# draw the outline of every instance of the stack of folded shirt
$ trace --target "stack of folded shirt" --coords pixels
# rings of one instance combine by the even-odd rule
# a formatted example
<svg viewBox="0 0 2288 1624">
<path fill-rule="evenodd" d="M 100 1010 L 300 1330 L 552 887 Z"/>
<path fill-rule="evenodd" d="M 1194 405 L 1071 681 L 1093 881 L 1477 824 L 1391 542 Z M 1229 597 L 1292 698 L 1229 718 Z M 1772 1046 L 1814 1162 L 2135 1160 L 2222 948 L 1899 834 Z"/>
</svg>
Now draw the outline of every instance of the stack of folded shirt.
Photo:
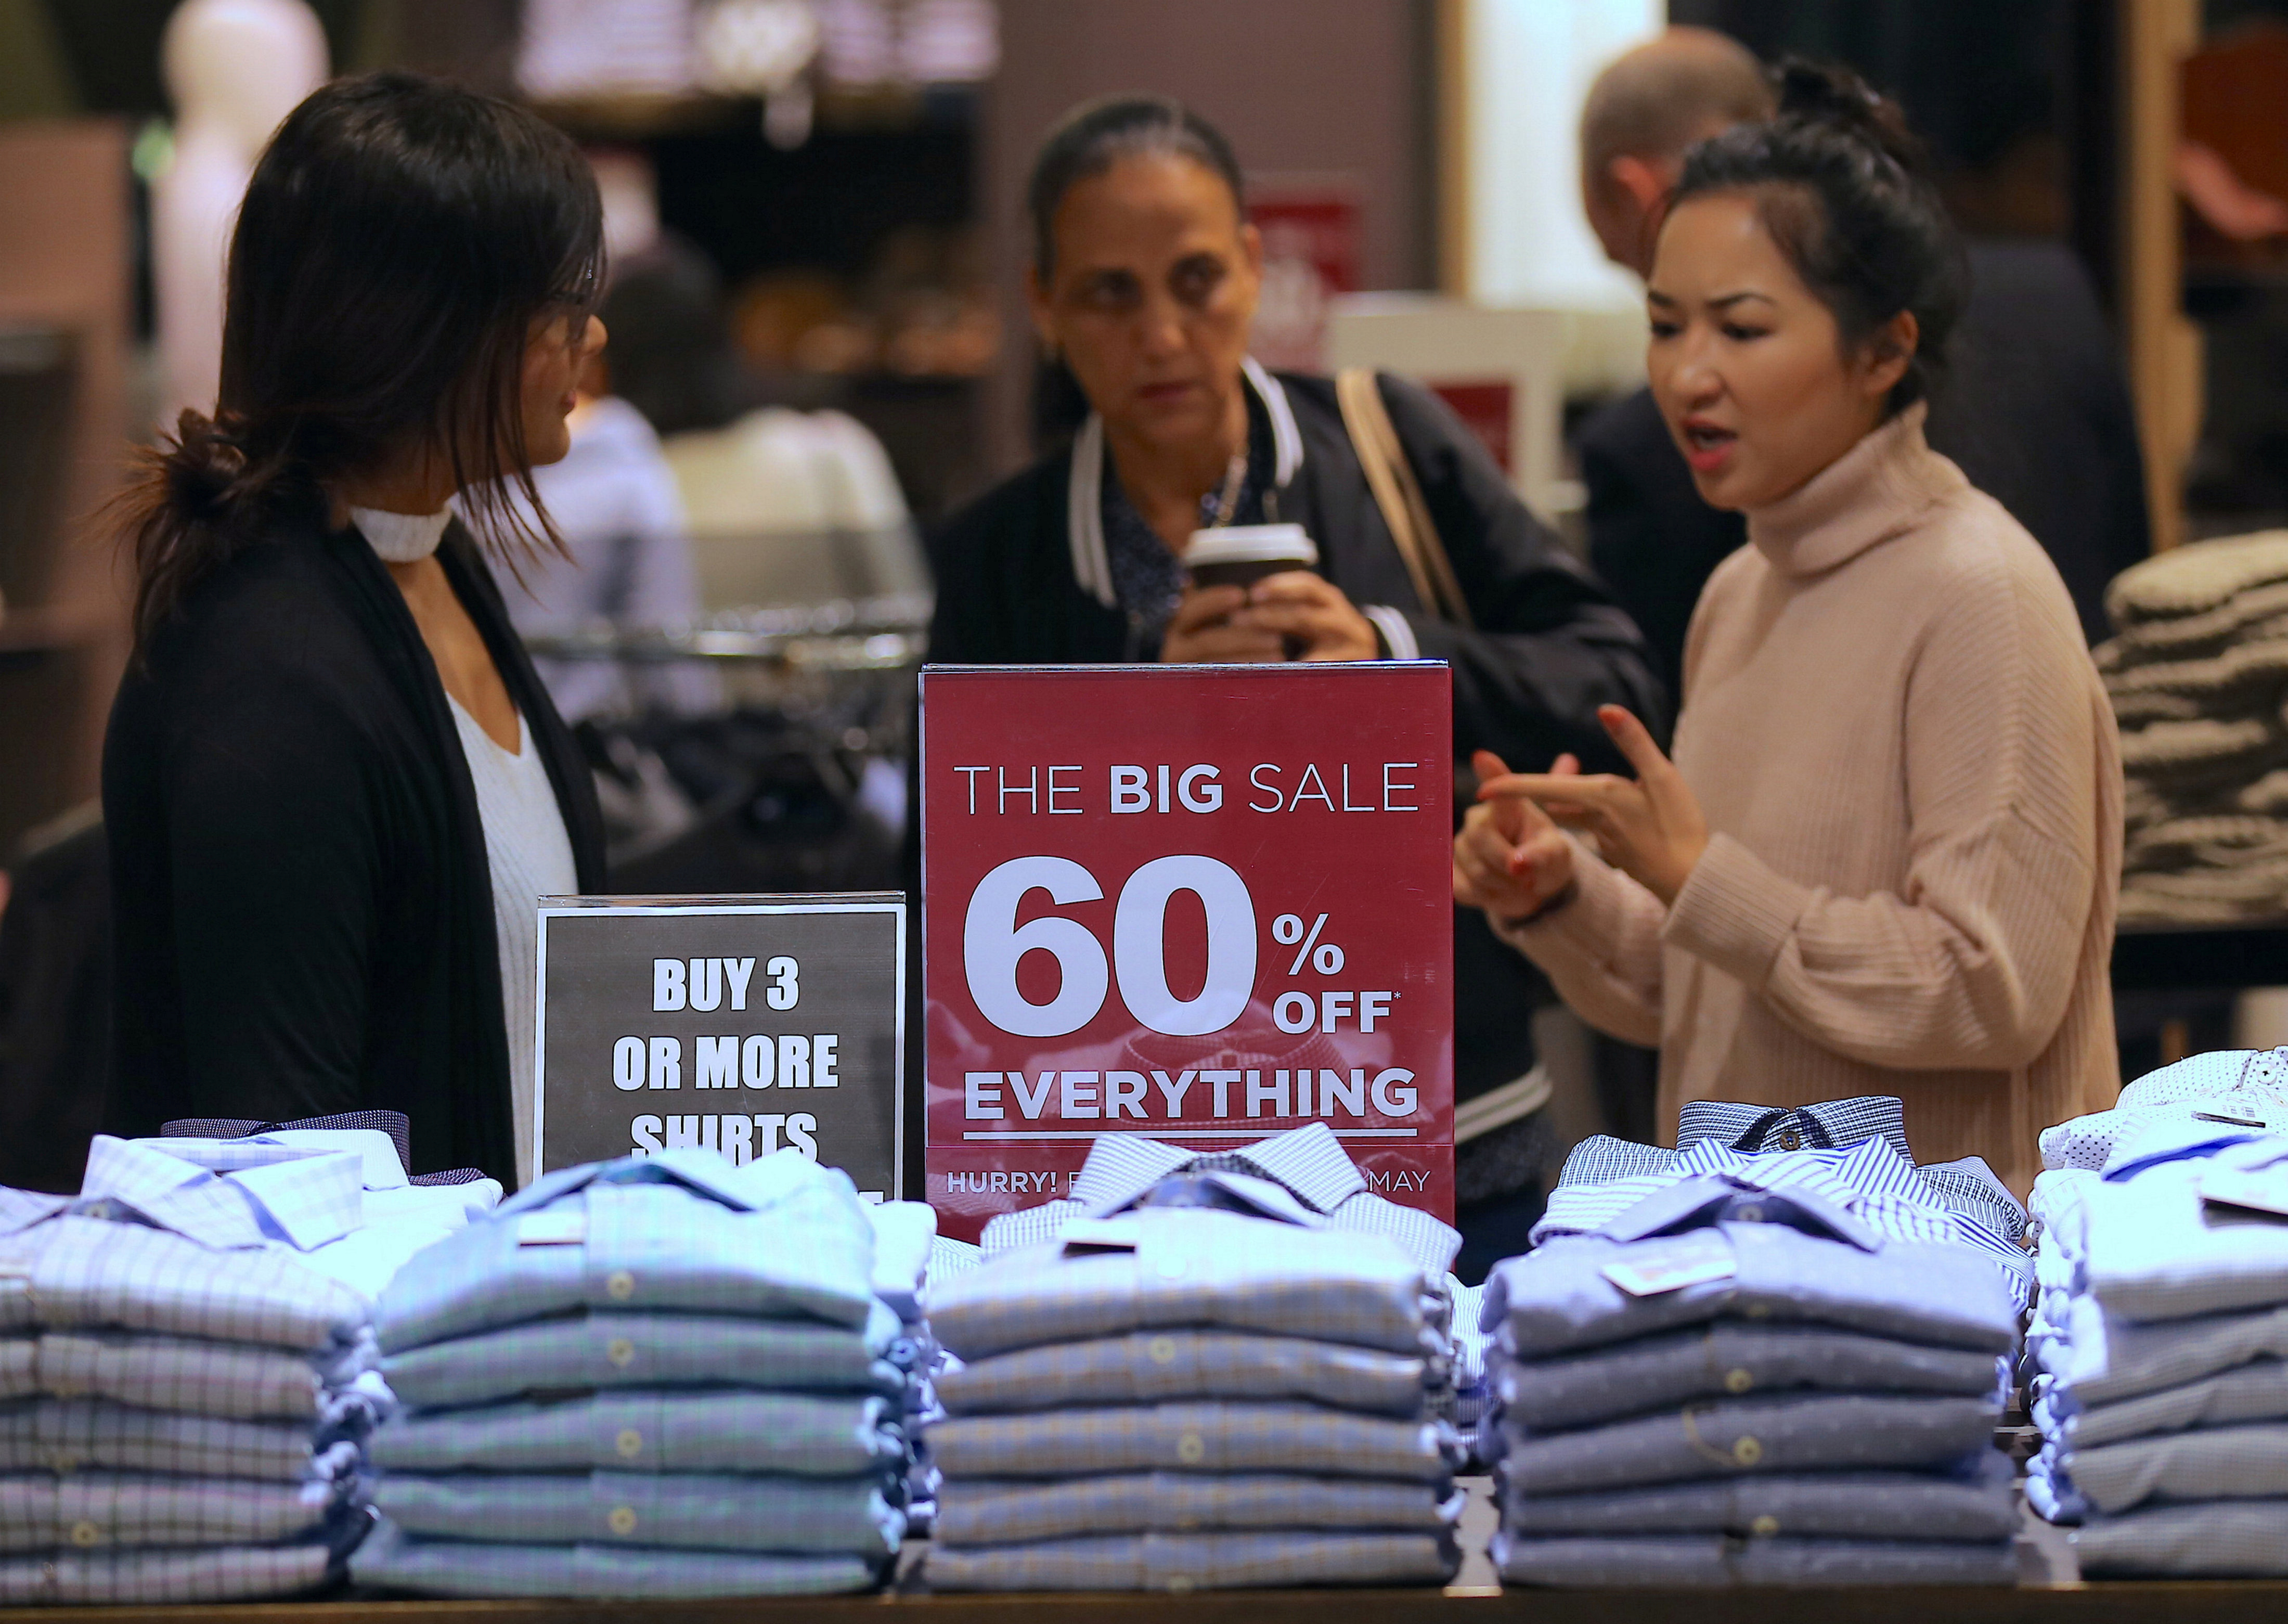
<svg viewBox="0 0 2288 1624">
<path fill-rule="evenodd" d="M 1991 1445 L 2022 1299 L 2008 1269 L 1984 1266 L 1934 1213 L 1886 1198 L 1855 1196 L 1847 1202 L 1768 1169 L 1688 1176 L 1646 1195 L 1591 1231 L 1564 1235 L 1497 1267 L 1486 1293 L 1485 1325 L 1495 1333 L 1497 1413 L 1484 1445 L 1496 1459 L 1501 1521 L 1492 1555 L 1508 1581 L 1569 1585 L 2011 1583 L 2015 1574 L 2011 1469 Z"/>
<path fill-rule="evenodd" d="M 2105 1168 L 2046 1171 L 2037 1182 L 2041 1296 L 2028 1342 L 2034 1415 L 2045 1440 L 2026 1480 L 2029 1503 L 2054 1521 L 2080 1524 L 2071 1540 L 2085 1576 L 2288 1574 L 2288 1138 L 2234 1124 L 2221 1109 L 2153 1121 L 2117 1143 Z"/>
<path fill-rule="evenodd" d="M 353 1572 L 363 1582 L 454 1595 L 653 1597 L 819 1593 L 863 1588 L 880 1579 L 903 1536 L 905 1373 L 893 1360 L 903 1327 L 872 1291 L 875 1235 L 849 1177 L 789 1150 L 736 1167 L 711 1151 L 688 1148 L 544 1175 L 482 1222 L 419 1254 L 397 1273 L 377 1313 L 385 1373 L 408 1413 L 377 1431 L 371 1445 L 381 1527 L 356 1554 Z"/>
<path fill-rule="evenodd" d="M 865 1210 L 874 1232 L 873 1291 L 879 1302 L 896 1317 L 901 1330 L 885 1357 L 904 1377 L 900 1424 L 906 1447 L 904 1510 L 908 1536 L 926 1536 L 933 1514 L 937 1476 L 927 1457 L 922 1429 L 938 1413 L 933 1379 L 942 1358 L 923 1312 L 922 1298 L 935 1261 L 959 1244 L 941 1242 L 936 1234 L 936 1211 L 923 1202 L 885 1202 L 870 1204 Z"/>
<path fill-rule="evenodd" d="M 1335 1227 L 1276 1182 L 1227 1168 L 1167 1174 L 1115 1208 L 1061 1215 L 1057 1238 L 1006 1251 L 930 1292 L 931 1325 L 959 1363 L 939 1376 L 937 1394 L 949 1416 L 931 1428 L 931 1448 L 943 1477 L 926 1576 L 936 1589 L 1189 1589 L 1273 1585 L 1443 1583 L 1456 1569 L 1459 1438 L 1430 1408 L 1447 1341 L 1434 1321 L 1434 1275 L 1386 1238 Z"/>
<path fill-rule="evenodd" d="M 2288 531 L 2270 531 L 2179 546 L 2125 571 L 2108 589 L 2107 609 L 2120 634 L 2093 650 L 2121 724 L 2128 825 L 2120 914 L 2123 922 L 2228 922 L 2288 912 Z"/>
<path fill-rule="evenodd" d="M 192 1150 L 236 1166 L 221 1174 L 170 1153 L 177 1144 L 97 1137 L 80 1198 L 0 1192 L 0 1602 L 155 1603 L 290 1595 L 330 1581 L 369 1523 L 358 1495 L 364 1438 L 390 1402 L 375 1374 L 369 1297 L 339 1278 L 343 1253 L 371 1250 L 363 1225 L 364 1158 L 359 1150 L 261 1144 Z"/>
</svg>

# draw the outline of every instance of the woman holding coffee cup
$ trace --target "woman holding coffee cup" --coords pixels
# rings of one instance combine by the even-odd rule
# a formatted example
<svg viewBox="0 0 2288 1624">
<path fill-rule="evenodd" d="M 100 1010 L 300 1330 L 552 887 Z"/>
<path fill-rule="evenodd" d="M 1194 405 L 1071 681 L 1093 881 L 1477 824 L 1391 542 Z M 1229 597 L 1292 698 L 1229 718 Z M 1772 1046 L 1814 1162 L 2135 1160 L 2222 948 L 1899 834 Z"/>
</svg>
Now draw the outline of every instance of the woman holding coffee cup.
<svg viewBox="0 0 2288 1624">
<path fill-rule="evenodd" d="M 1441 657 L 1452 663 L 1457 755 L 1484 748 L 1536 760 L 1565 751 L 1620 765 L 1594 714 L 1608 702 L 1656 719 L 1661 701 L 1640 634 L 1593 578 L 1525 508 L 1482 446 L 1430 394 L 1397 378 L 1377 378 L 1378 392 L 1470 612 L 1466 627 L 1431 611 L 1378 505 L 1331 379 L 1269 373 L 1247 356 L 1260 280 L 1261 242 L 1244 217 L 1240 167 L 1226 139 L 1196 114 L 1166 100 L 1125 97 L 1079 107 L 1050 133 L 1031 175 L 1029 304 L 1037 336 L 1089 408 L 1074 441 L 958 513 L 931 544 L 939 593 L 929 659 L 968 663 L 1212 662 Z M 1540 1145 L 1535 1116 L 1548 1088 L 1533 1059 L 1528 1015 L 1545 991 L 1474 913 L 1457 916 L 1457 1079 L 1463 1129 L 1480 1129 L 1458 1152 L 1458 1199 L 1471 1260 L 1520 1250 L 1535 1206 Z"/>
</svg>

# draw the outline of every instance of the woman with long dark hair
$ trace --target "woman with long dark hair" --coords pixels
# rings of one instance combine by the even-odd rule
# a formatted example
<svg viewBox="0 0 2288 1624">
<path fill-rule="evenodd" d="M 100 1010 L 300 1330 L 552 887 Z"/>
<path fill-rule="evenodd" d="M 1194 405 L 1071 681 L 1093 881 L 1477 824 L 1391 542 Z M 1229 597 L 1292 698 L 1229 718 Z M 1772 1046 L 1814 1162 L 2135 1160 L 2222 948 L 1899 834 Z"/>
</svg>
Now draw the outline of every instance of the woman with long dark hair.
<svg viewBox="0 0 2288 1624">
<path fill-rule="evenodd" d="M 2026 530 L 1924 442 L 1927 403 L 1965 296 L 1963 251 L 1896 110 L 1846 72 L 1791 63 L 1781 74 L 1778 118 L 1734 128 L 1692 148 L 1661 227 L 1648 289 L 1650 390 L 1706 501 L 1746 514 L 1749 542 L 1715 570 L 1689 624 L 1672 760 L 1625 709 L 1603 713 L 1636 776 L 1583 776 L 1571 758 L 1545 773 L 1510 775 L 1493 755 L 1478 760 L 1486 783 L 1454 849 L 1456 896 L 1482 908 L 1592 1025 L 1660 1049 L 1663 1132 L 1673 1135 L 1684 1103 L 1716 1098 L 1784 1108 L 1864 1095 L 1898 1095 L 1918 1160 L 1983 1157 L 2022 1195 L 2038 1170 L 2041 1127 L 2110 1104 L 2118 1087 L 2108 975 L 2122 852 L 2122 783 L 2113 715 L 2059 572 Z"/>
<path fill-rule="evenodd" d="M 592 314 L 603 249 L 594 179 L 571 142 L 526 111 L 427 79 L 388 73 L 324 87 L 285 119 L 253 173 L 231 243 L 219 403 L 211 419 L 189 411 L 129 498 L 125 529 L 136 567 L 135 656 L 111 715 L 103 765 L 118 961 L 114 1127 L 145 1134 L 174 1117 L 286 1119 L 375 1108 L 409 1116 L 415 1172 L 473 1166 L 512 1185 L 529 1176 L 535 896 L 601 887 L 602 831 L 587 769 L 511 628 L 489 561 L 558 544 L 528 471 L 565 455 L 575 380 L 604 337 Z"/>
</svg>

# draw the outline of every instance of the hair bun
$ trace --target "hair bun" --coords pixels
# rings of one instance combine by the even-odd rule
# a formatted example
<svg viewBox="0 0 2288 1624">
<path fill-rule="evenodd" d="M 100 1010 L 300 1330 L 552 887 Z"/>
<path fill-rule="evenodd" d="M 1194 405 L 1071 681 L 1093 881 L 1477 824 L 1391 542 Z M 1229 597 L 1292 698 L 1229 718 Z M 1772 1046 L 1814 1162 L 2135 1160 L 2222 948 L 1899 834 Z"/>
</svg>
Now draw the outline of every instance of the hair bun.
<svg viewBox="0 0 2288 1624">
<path fill-rule="evenodd" d="M 1858 139 L 1894 161 L 1911 175 L 1922 175 L 1927 157 L 1919 140 L 1912 134 L 1897 103 L 1881 95 L 1849 68 L 1791 57 L 1783 60 L 1774 74 L 1779 117 L 1824 125 Z"/>
<path fill-rule="evenodd" d="M 232 426 L 186 409 L 178 420 L 174 444 L 163 450 L 162 460 L 168 492 L 177 511 L 194 521 L 211 522 L 225 517 L 234 506 L 248 461 Z"/>
</svg>

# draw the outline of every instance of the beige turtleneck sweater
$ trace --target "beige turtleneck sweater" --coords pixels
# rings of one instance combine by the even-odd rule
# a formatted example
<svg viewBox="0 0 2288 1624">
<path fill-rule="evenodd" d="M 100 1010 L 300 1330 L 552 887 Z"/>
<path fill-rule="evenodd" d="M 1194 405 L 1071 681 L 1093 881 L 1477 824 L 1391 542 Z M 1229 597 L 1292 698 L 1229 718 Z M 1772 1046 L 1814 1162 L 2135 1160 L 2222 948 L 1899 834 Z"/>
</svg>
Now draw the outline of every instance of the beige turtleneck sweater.
<svg viewBox="0 0 2288 1624">
<path fill-rule="evenodd" d="M 1625 1040 L 1659 1045 L 1662 1131 L 1672 1142 L 1682 1103 L 1706 1097 L 1786 1106 L 1871 1094 L 1897 1095 L 1919 1161 L 1982 1155 L 2022 1196 L 2040 1167 L 2036 1137 L 2043 1126 L 2111 1104 L 2119 1088 L 2109 975 L 2122 845 L 2122 784 L 2115 720 L 2056 569 L 2024 529 L 1925 443 L 1919 404 L 1885 424 L 1789 498 L 1748 514 L 1750 544 L 1719 566 L 1692 617 L 1673 758 L 1706 815 L 1711 843 L 1672 907 L 1583 848 L 1573 900 L 1507 935 L 1588 1023 Z"/>
</svg>

